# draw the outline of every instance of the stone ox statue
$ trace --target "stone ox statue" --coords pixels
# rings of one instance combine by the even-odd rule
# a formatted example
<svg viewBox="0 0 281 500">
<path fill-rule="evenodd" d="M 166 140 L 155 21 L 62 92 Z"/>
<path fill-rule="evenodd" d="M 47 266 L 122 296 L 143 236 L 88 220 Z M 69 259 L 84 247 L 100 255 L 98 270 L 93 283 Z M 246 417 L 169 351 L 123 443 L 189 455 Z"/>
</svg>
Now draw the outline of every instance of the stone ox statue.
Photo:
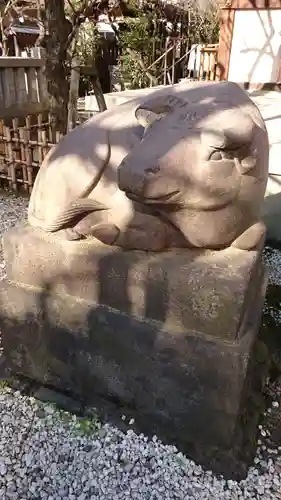
<svg viewBox="0 0 281 500">
<path fill-rule="evenodd" d="M 246 92 L 233 82 L 214 83 L 186 83 L 151 91 L 95 116 L 69 133 L 46 156 L 39 171 L 31 196 L 28 213 L 29 223 L 48 232 L 58 232 L 70 239 L 94 237 L 106 244 L 132 249 L 161 250 L 171 247 L 179 247 L 219 249 L 231 246 L 247 250 L 256 248 L 263 242 L 265 231 L 259 214 L 267 183 L 269 146 L 265 125 L 259 111 Z"/>
</svg>

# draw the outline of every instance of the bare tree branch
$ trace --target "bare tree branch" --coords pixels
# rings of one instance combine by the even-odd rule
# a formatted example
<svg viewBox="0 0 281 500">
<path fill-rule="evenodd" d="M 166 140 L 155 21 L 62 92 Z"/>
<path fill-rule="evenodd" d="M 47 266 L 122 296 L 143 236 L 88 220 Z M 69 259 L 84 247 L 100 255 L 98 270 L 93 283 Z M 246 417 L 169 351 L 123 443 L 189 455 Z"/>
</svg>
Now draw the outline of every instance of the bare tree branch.
<svg viewBox="0 0 281 500">
<path fill-rule="evenodd" d="M 66 0 L 69 6 L 73 12 L 74 13 L 76 13 L 77 12 L 74 6 L 72 1 L 70 0 Z"/>
<path fill-rule="evenodd" d="M 71 0 L 67 0 L 73 11 L 73 15 L 69 19 L 71 23 L 73 28 L 67 40 L 66 44 L 66 48 L 69 49 L 69 48 L 76 37 L 80 28 L 81 24 L 85 21 L 87 17 L 92 17 L 94 6 L 98 10 L 100 3 L 95 0 L 83 0 L 81 7 L 78 10 L 74 9 L 73 4 Z"/>
<path fill-rule="evenodd" d="M 10 9 L 15 6 L 17 0 L 8 0 L 2 11 L 0 9 L 0 34 L 2 42 L 3 54 L 3 55 L 7 55 L 8 49 L 8 45 L 7 43 L 8 39 L 5 28 L 4 23 L 5 18 L 9 13 Z"/>
</svg>

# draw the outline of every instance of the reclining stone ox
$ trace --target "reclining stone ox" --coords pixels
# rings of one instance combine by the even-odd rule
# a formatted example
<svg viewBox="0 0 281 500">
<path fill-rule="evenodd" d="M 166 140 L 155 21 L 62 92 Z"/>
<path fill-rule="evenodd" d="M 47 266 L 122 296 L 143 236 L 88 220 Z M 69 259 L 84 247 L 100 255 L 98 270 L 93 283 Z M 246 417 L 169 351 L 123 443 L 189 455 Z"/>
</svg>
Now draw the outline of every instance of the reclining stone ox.
<svg viewBox="0 0 281 500">
<path fill-rule="evenodd" d="M 269 145 L 265 124 L 259 111 L 246 92 L 233 82 L 186 83 L 164 88 L 147 96 L 141 96 L 97 115 L 65 136 L 45 157 L 35 182 L 29 205 L 28 219 L 31 226 L 39 227 L 48 232 L 64 234 L 68 239 L 97 238 L 104 243 L 130 249 L 161 250 L 172 247 L 219 249 L 231 246 L 247 250 L 257 248 L 264 240 L 265 228 L 260 219 L 260 209 L 267 184 Z"/>
</svg>

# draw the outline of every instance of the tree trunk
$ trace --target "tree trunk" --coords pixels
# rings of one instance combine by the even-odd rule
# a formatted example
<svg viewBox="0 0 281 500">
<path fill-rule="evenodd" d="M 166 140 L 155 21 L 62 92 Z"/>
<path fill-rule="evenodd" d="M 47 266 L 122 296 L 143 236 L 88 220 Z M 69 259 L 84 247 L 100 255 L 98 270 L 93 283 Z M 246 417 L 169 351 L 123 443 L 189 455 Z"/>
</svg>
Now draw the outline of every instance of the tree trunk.
<svg viewBox="0 0 281 500">
<path fill-rule="evenodd" d="M 67 131 L 71 130 L 76 127 L 77 121 L 77 102 L 79 94 L 80 69 L 80 63 L 78 58 L 73 58 L 72 62 L 72 66 L 70 82 L 69 100 L 68 105 L 68 120 Z"/>
<path fill-rule="evenodd" d="M 98 107 L 100 112 L 107 110 L 107 106 L 99 79 L 97 75 L 98 74 L 93 74 L 92 77 L 92 83 L 95 96 L 97 101 Z"/>
<path fill-rule="evenodd" d="M 35 47 L 39 47 L 40 48 L 46 36 L 46 18 L 45 9 L 42 8 L 40 0 L 37 0 L 37 15 L 39 30 L 39 35 L 36 40 L 35 45 Z"/>
<path fill-rule="evenodd" d="M 8 45 L 7 40 L 8 42 L 7 36 L 5 32 L 5 28 L 4 27 L 2 14 L 0 14 L 0 29 L 2 44 L 2 56 L 7 56 L 8 54 Z"/>
<path fill-rule="evenodd" d="M 67 119 L 69 92 L 69 71 L 67 63 L 68 38 L 72 30 L 72 24 L 65 18 L 64 4 L 64 0 L 45 0 L 45 11 L 46 35 L 42 42 L 46 52 L 45 70 L 50 98 L 50 109 L 56 129 L 64 135 L 67 130 Z"/>
</svg>

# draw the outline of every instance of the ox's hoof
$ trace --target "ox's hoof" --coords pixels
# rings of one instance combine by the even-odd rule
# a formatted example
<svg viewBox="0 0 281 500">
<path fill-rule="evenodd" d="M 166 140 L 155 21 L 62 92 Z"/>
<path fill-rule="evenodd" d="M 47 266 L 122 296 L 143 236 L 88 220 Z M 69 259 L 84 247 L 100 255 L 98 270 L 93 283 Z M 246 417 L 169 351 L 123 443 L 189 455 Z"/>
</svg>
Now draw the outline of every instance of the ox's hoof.
<svg viewBox="0 0 281 500">
<path fill-rule="evenodd" d="M 65 230 L 65 238 L 69 241 L 75 241 L 79 240 L 84 239 L 84 236 L 77 233 L 74 229 L 70 228 L 69 228 Z"/>
<path fill-rule="evenodd" d="M 256 250 L 260 248 L 264 243 L 266 232 L 266 228 L 263 222 L 259 221 L 251 226 L 234 241 L 231 246 L 232 247 L 242 250 Z"/>
<path fill-rule="evenodd" d="M 113 224 L 100 224 L 93 228 L 91 232 L 91 236 L 93 236 L 97 239 L 101 241 L 103 243 L 107 245 L 113 245 L 116 241 L 118 238 L 120 232 L 118 228 Z"/>
</svg>

